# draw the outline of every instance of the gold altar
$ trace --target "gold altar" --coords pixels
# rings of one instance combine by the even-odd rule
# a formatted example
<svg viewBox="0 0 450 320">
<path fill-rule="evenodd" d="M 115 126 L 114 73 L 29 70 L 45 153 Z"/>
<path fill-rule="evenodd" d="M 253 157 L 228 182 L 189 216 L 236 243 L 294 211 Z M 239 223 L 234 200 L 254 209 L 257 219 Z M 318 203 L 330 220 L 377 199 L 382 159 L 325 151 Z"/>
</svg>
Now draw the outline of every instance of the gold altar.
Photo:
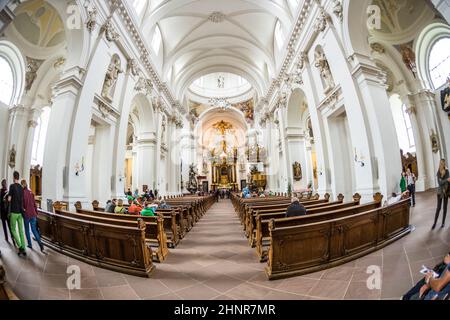
<svg viewBox="0 0 450 320">
<path fill-rule="evenodd" d="M 216 130 L 221 138 L 212 150 L 210 150 L 210 156 L 212 167 L 212 190 L 223 189 L 227 189 L 235 191 L 238 191 L 237 176 L 237 169 L 238 151 L 236 146 L 232 147 L 227 144 L 226 135 L 225 137 L 227 131 L 232 130 L 233 126 L 231 124 L 221 120 L 212 127 Z"/>
<path fill-rule="evenodd" d="M 238 185 L 237 182 L 236 167 L 236 163 L 230 164 L 224 162 L 222 163 L 213 163 L 212 168 L 213 168 L 212 173 L 212 186 L 213 190 L 220 189 L 226 189 L 237 190 Z"/>
</svg>

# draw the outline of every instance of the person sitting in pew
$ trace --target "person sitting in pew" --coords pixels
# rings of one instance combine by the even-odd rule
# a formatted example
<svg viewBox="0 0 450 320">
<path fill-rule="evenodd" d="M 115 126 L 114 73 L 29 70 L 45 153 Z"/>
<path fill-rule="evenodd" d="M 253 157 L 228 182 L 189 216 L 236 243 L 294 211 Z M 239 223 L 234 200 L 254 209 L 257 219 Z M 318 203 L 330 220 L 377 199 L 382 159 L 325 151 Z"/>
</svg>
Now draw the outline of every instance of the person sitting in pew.
<svg viewBox="0 0 450 320">
<path fill-rule="evenodd" d="M 291 205 L 287 208 L 286 215 L 287 218 L 292 217 L 303 216 L 307 214 L 306 209 L 302 204 L 301 204 L 299 199 L 295 197 L 293 197 L 291 201 Z"/>
<path fill-rule="evenodd" d="M 116 202 L 118 200 L 114 199 L 111 201 L 112 200 L 108 200 L 106 204 L 105 211 L 107 213 L 113 213 L 115 212 Z"/>
<path fill-rule="evenodd" d="M 155 216 L 155 213 L 158 206 L 157 204 L 149 203 L 147 203 L 146 207 L 142 210 L 140 214 L 143 216 Z"/>
<path fill-rule="evenodd" d="M 123 205 L 123 201 L 124 200 L 120 199 L 119 198 L 118 203 L 114 210 L 114 213 L 119 214 L 125 214 L 126 212 L 126 210 L 124 206 Z"/>
<path fill-rule="evenodd" d="M 404 295 L 403 294 L 402 300 L 423 300 L 421 299 L 434 300 L 444 298 L 443 296 L 447 294 L 449 289 L 450 271 L 450 251 L 444 258 L 443 262 L 435 266 L 432 271 L 427 273 L 425 277 L 418 282 L 415 286 Z M 437 277 L 433 276 L 437 275 Z"/>
<path fill-rule="evenodd" d="M 142 210 L 143 210 L 142 208 L 137 201 L 132 201 L 131 203 L 129 202 L 130 205 L 128 209 L 128 213 L 130 214 L 134 214 L 139 215 Z"/>
<path fill-rule="evenodd" d="M 406 191 L 399 195 L 395 194 L 397 193 L 392 193 L 391 197 L 385 202 L 384 206 L 388 206 L 396 203 L 404 199 L 407 199 L 409 196 L 409 191 Z"/>
<path fill-rule="evenodd" d="M 158 208 L 159 209 L 169 209 L 172 207 L 166 203 L 165 200 L 161 200 L 159 205 Z"/>
</svg>

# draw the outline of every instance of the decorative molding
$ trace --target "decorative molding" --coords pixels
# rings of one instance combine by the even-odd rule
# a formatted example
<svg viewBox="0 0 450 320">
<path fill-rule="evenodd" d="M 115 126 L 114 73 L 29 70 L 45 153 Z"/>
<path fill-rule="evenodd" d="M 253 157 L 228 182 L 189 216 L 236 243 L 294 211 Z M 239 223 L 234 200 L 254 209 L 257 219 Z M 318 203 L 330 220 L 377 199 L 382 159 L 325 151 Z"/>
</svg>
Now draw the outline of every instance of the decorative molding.
<svg viewBox="0 0 450 320">
<path fill-rule="evenodd" d="M 42 65 L 45 60 L 43 60 L 31 58 L 27 56 L 26 59 L 26 65 L 27 63 L 26 70 L 26 85 L 25 90 L 26 92 L 30 91 L 33 85 L 33 84 L 37 77 L 37 73 L 39 69 Z"/>
<path fill-rule="evenodd" d="M 38 122 L 34 120 L 29 120 L 28 123 L 28 128 L 36 128 L 38 124 Z"/>
<path fill-rule="evenodd" d="M 316 19 L 316 21 L 314 25 L 314 30 L 317 32 L 321 32 L 325 31 L 328 24 L 327 21 L 329 18 L 329 16 L 323 8 L 322 9 L 321 7 L 319 16 Z"/>
<path fill-rule="evenodd" d="M 104 25 L 102 26 L 100 30 L 100 34 L 105 34 L 105 38 L 110 42 L 114 42 L 118 40 L 120 37 L 119 33 L 116 30 L 112 23 L 111 18 L 108 18 Z"/>
<path fill-rule="evenodd" d="M 302 4 L 297 20 L 294 26 L 293 25 L 293 30 L 288 43 L 288 51 L 285 57 L 279 73 L 278 77 L 273 79 L 271 84 L 265 96 L 266 101 L 271 101 L 276 89 L 279 85 L 282 76 L 286 73 L 294 58 L 293 51 L 292 49 L 296 48 L 298 42 L 300 37 L 300 33 L 303 31 L 304 27 L 308 20 L 307 18 L 313 7 L 313 0 L 305 0 Z"/>
<path fill-rule="evenodd" d="M 152 81 L 143 77 L 145 76 L 141 75 L 138 80 L 134 88 L 135 91 L 142 93 L 148 96 L 151 96 L 153 90 L 153 86 Z"/>
<path fill-rule="evenodd" d="M 140 33 L 139 28 L 132 19 L 130 14 L 128 10 L 129 4 L 125 4 L 126 0 L 109 0 L 109 5 L 119 12 L 118 14 L 122 20 L 124 25 L 130 36 L 132 41 L 135 45 L 139 52 L 139 56 L 141 60 L 143 66 L 150 76 L 153 82 L 155 87 L 163 94 L 170 104 L 173 104 L 175 100 L 172 94 L 166 84 L 161 79 L 156 71 L 155 72 L 156 68 L 154 67 L 150 58 L 150 51 L 147 47 L 146 43 Z M 183 114 L 188 112 L 182 108 Z"/>
<path fill-rule="evenodd" d="M 129 72 L 134 76 L 136 77 L 140 75 L 141 74 L 141 70 L 140 70 L 137 62 L 136 59 L 128 59 L 127 64 L 127 72 Z"/>
<path fill-rule="evenodd" d="M 53 66 L 56 70 L 57 69 L 63 66 L 66 62 L 66 58 L 64 57 L 59 57 L 55 62 Z"/>
<path fill-rule="evenodd" d="M 218 11 L 214 12 L 208 17 L 209 22 L 216 23 L 216 24 L 221 23 L 225 20 L 226 15 L 221 12 L 216 12 Z"/>
<path fill-rule="evenodd" d="M 342 99 L 342 91 L 341 87 L 335 87 L 333 91 L 329 93 L 325 99 L 319 104 L 318 109 L 320 111 L 323 113 L 329 111 L 335 110 L 338 105 L 340 100 Z"/>
<path fill-rule="evenodd" d="M 91 33 L 95 30 L 97 23 L 97 19 L 98 11 L 96 7 L 93 7 L 91 11 L 90 9 L 88 12 L 88 18 L 86 23 L 86 27 L 89 32 Z"/>
<path fill-rule="evenodd" d="M 344 18 L 342 2 L 341 0 L 333 0 L 333 12 L 337 18 L 338 18 L 341 23 L 343 22 L 343 16 Z"/>
<path fill-rule="evenodd" d="M 373 43 L 371 43 L 370 46 L 372 50 L 372 52 L 375 52 L 380 54 L 384 54 L 385 52 L 385 47 L 381 44 L 377 42 Z"/>
<path fill-rule="evenodd" d="M 103 98 L 96 94 L 94 98 L 94 103 L 97 108 L 103 119 L 106 119 L 112 116 L 117 119 L 120 117 L 120 113 L 114 108 L 110 105 L 110 103 Z"/>
</svg>

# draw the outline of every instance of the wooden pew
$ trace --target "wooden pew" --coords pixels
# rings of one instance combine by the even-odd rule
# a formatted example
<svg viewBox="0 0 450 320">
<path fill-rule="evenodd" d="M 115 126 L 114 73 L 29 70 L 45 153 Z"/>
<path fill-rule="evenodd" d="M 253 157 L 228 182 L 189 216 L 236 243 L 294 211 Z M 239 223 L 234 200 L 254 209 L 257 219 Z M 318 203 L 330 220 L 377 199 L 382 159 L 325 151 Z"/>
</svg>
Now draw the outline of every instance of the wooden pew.
<svg viewBox="0 0 450 320">
<path fill-rule="evenodd" d="M 167 246 L 174 248 L 177 246 L 181 238 L 182 233 L 181 216 L 181 212 L 175 209 L 164 211 L 165 212 L 160 211 L 156 213 L 161 213 L 161 215 L 157 214 L 163 219 L 163 228 L 165 232 L 167 241 Z M 77 213 L 86 213 L 94 215 L 94 213 L 101 214 L 96 216 L 115 217 L 123 219 L 126 219 L 130 221 L 135 221 L 138 217 L 143 218 L 147 222 L 157 222 L 157 217 L 143 217 L 139 215 L 107 213 L 102 210 L 92 210 L 92 211 L 83 209 L 81 202 L 75 202 L 75 208 Z"/>
<path fill-rule="evenodd" d="M 287 201 L 280 201 L 282 202 L 276 201 L 266 202 L 262 203 L 258 202 L 246 205 L 244 211 L 243 223 L 244 225 L 244 230 L 247 237 L 251 237 L 250 229 L 254 229 L 251 227 L 249 228 L 252 222 L 254 227 L 255 223 L 252 219 L 253 212 L 263 209 L 267 209 L 271 208 L 273 209 L 277 208 L 279 209 L 286 208 L 290 205 L 292 200 L 290 199 Z M 330 195 L 325 193 L 324 199 L 315 200 L 311 200 L 299 201 L 305 206 L 325 205 L 329 204 Z M 339 194 L 339 198 L 343 200 L 343 196 Z"/>
<path fill-rule="evenodd" d="M 167 245 L 167 238 L 164 230 L 162 217 L 146 217 L 119 215 L 105 213 L 85 210 L 77 210 L 77 212 L 73 212 L 62 210 L 55 209 L 55 213 L 62 215 L 79 219 L 87 220 L 95 222 L 121 226 L 135 226 L 139 218 L 144 221 L 146 227 L 145 232 L 146 241 L 151 245 L 157 249 L 152 252 L 152 257 L 155 262 L 163 262 L 169 253 Z"/>
<path fill-rule="evenodd" d="M 145 236 L 146 224 L 141 218 L 132 226 L 122 226 L 111 224 L 101 223 L 62 215 L 41 210 L 38 210 L 38 223 L 44 243 L 49 247 L 61 253 L 95 266 L 108 269 L 115 271 L 142 277 L 149 277 L 155 267 L 152 262 L 152 251 L 145 241 Z"/>
<path fill-rule="evenodd" d="M 245 223 L 246 223 L 245 232 L 246 235 L 249 239 L 249 243 L 254 247 L 254 235 L 256 224 L 256 215 L 258 212 L 263 213 L 286 212 L 287 208 L 291 205 L 291 200 L 287 203 L 274 204 L 270 204 L 263 206 L 256 206 L 248 207 L 246 212 Z M 319 200 L 307 201 L 301 202 L 305 207 L 306 209 L 311 210 L 315 208 L 318 209 L 325 207 L 329 207 L 335 205 L 342 205 L 344 198 L 343 194 L 339 194 L 337 198 L 338 200 L 334 202 L 329 202 L 330 195 L 326 193 L 325 198 L 326 202 Z M 358 194 L 354 196 L 359 198 L 353 200 L 358 202 L 358 204 L 361 197 Z M 347 203 L 344 207 L 349 205 Z M 354 205 L 351 202 L 350 205 Z"/>
<path fill-rule="evenodd" d="M 366 204 L 361 205 L 356 201 L 350 206 L 338 209 L 334 206 L 330 207 L 318 208 L 308 211 L 306 216 L 295 217 L 291 218 L 286 218 L 284 213 L 261 214 L 257 216 L 257 223 L 255 235 L 255 244 L 258 256 L 260 259 L 260 263 L 266 261 L 267 257 L 268 247 L 267 242 L 270 241 L 270 235 L 269 226 L 271 221 L 274 220 L 278 227 L 287 227 L 300 225 L 330 220 L 354 215 L 376 209 L 381 207 L 382 201 L 381 195 L 377 194 L 374 197 L 374 201 Z"/>
<path fill-rule="evenodd" d="M 380 249 L 409 233 L 412 229 L 409 223 L 410 215 L 410 199 L 405 199 L 393 205 L 335 219 L 292 226 L 279 226 L 279 221 L 272 219 L 269 226 L 270 234 L 270 246 L 268 254 L 268 264 L 265 270 L 267 277 L 271 280 L 301 275 L 314 272 L 346 263 Z"/>
<path fill-rule="evenodd" d="M 176 214 L 175 220 L 177 227 L 177 233 L 173 233 L 174 228 L 172 226 L 172 222 L 164 222 L 165 229 L 169 240 L 169 247 L 175 248 L 179 241 L 179 240 L 183 239 L 187 232 L 190 231 L 193 225 L 193 218 L 189 214 L 188 209 L 181 206 L 175 206 L 170 209 L 158 209 L 156 213 L 160 212 L 163 213 L 164 219 L 168 219 L 173 220 L 172 214 L 174 210 Z M 105 212 L 105 208 L 101 208 L 98 201 L 94 200 L 92 203 L 93 211 L 101 212 Z M 124 207 L 128 209 L 128 205 L 124 203 Z M 78 202 L 74 205 L 77 206 Z"/>
</svg>

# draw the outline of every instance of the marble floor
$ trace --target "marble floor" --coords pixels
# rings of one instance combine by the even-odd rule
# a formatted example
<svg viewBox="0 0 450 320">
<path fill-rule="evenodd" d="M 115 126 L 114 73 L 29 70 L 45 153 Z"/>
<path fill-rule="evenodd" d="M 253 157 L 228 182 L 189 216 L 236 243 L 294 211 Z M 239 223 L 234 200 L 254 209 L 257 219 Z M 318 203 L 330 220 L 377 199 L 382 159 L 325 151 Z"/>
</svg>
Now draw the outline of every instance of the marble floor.
<svg viewBox="0 0 450 320">
<path fill-rule="evenodd" d="M 417 195 L 417 206 L 411 210 L 412 223 L 416 228 L 411 234 L 382 250 L 342 266 L 308 275 L 276 281 L 268 281 L 264 273 L 264 265 L 258 262 L 254 249 L 250 248 L 230 202 L 225 200 L 213 206 L 176 249 L 172 249 L 168 258 L 164 263 L 158 264 L 151 278 L 147 279 L 126 275 L 94 267 L 49 250 L 43 255 L 37 251 L 28 251 L 28 258 L 19 258 L 12 246 L 5 242 L 1 233 L 0 248 L 3 254 L 2 262 L 7 272 L 7 281 L 20 299 L 87 299 L 145 299 L 160 300 L 167 299 L 196 300 L 219 299 L 267 300 L 342 299 L 397 299 L 422 277 L 419 272 L 422 265 L 433 267 L 450 250 L 450 217 L 445 229 L 430 230 L 434 216 L 435 194 L 430 192 Z M 76 265 L 80 267 L 82 275 L 81 290 L 68 290 L 66 286 L 67 276 L 66 272 L 69 265 Z M 381 289 L 368 290 L 366 283 L 368 277 L 367 266 L 378 265 L 382 271 Z"/>
</svg>

